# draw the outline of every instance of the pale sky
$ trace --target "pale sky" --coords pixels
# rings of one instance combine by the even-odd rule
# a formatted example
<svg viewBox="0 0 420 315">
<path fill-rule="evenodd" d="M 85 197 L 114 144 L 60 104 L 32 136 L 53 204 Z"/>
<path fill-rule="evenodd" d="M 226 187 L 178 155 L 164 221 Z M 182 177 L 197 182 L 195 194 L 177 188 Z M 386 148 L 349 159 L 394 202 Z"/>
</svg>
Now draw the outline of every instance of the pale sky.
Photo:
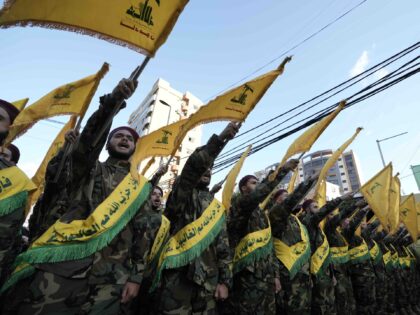
<svg viewBox="0 0 420 315">
<path fill-rule="evenodd" d="M 173 32 L 143 73 L 138 90 L 128 102 L 128 107 L 114 120 L 114 126 L 126 124 L 130 114 L 139 105 L 159 76 L 181 91 L 189 91 L 205 102 L 226 88 L 278 56 L 361 1 L 318 0 L 314 1 L 268 0 L 251 1 L 229 0 L 198 1 L 191 0 L 182 14 Z M 293 60 L 250 115 L 241 129 L 246 130 L 305 101 L 417 42 L 420 38 L 420 2 L 416 0 L 369 0 L 336 23 L 292 52 Z M 1 73 L 0 98 L 12 101 L 28 97 L 34 102 L 54 88 L 96 72 L 105 60 L 111 65 L 110 71 L 103 80 L 93 100 L 88 115 L 96 109 L 99 96 L 110 92 L 119 79 L 129 74 L 144 57 L 131 50 L 91 37 L 63 31 L 49 30 L 36 27 L 16 28 L 0 29 L 0 65 Z M 409 134 L 381 143 L 386 162 L 393 162 L 395 172 L 400 172 L 404 194 L 418 191 L 409 167 L 420 163 L 420 131 L 419 116 L 420 76 L 416 75 L 384 92 L 341 113 L 313 147 L 313 151 L 323 149 L 336 149 L 351 136 L 358 126 L 363 126 L 364 130 L 350 147 L 359 159 L 363 178 L 367 180 L 382 168 L 382 164 L 375 141 L 403 132 Z M 31 176 L 34 172 L 61 126 L 48 122 L 40 122 L 15 142 L 21 150 L 20 167 Z M 240 175 L 252 173 L 280 160 L 296 134 L 277 143 L 248 158 Z M 213 123 L 204 126 L 203 143 L 214 132 L 219 133 L 226 123 Z M 319 107 L 325 107 L 370 83 L 366 81 Z M 276 67 L 281 59 L 255 74 L 260 74 Z M 250 134 L 231 142 L 233 146 L 256 134 Z M 374 74 L 376 78 L 386 75 L 389 70 L 384 69 Z M 221 172 L 214 177 L 214 182 L 220 180 L 227 172 Z M 276 126 L 277 122 L 264 129 L 268 131 Z M 64 122 L 66 117 L 55 118 Z"/>
</svg>

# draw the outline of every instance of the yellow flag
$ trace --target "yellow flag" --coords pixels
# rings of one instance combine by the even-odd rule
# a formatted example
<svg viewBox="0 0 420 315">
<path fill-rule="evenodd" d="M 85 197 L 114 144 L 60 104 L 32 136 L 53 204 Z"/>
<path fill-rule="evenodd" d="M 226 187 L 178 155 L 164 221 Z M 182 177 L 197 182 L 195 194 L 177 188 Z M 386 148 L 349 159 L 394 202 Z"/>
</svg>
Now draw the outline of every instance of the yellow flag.
<svg viewBox="0 0 420 315">
<path fill-rule="evenodd" d="M 286 58 L 277 69 L 269 72 L 231 90 L 211 101 L 205 106 L 203 106 L 195 113 L 188 118 L 163 127 L 139 139 L 136 146 L 136 150 L 132 158 L 132 175 L 134 176 L 139 163 L 148 157 L 155 156 L 164 156 L 173 155 L 179 147 L 188 131 L 200 124 L 216 121 L 226 120 L 239 121 L 244 121 L 277 77 L 283 73 L 284 67 L 291 58 Z"/>
<path fill-rule="evenodd" d="M 390 188 L 392 176 L 392 164 L 390 163 L 360 188 L 360 191 L 363 195 L 365 199 L 374 213 L 378 218 L 386 231 L 389 231 L 388 224 L 388 218 L 389 200 Z"/>
<path fill-rule="evenodd" d="M 349 139 L 343 144 L 331 155 L 322 168 L 316 184 L 315 187 L 315 196 L 317 196 L 322 182 L 325 182 L 329 170 L 334 166 L 338 159 L 347 148 L 353 141 L 355 139 L 362 129 L 362 128 L 359 127 L 350 139 Z M 325 190 L 326 192 L 326 188 L 322 188 Z"/>
<path fill-rule="evenodd" d="M 152 56 L 166 40 L 188 0 L 122 0 L 114 1 L 86 0 L 8 0 L 0 12 L 0 26 L 4 27 L 29 25 L 66 30 L 93 36 L 117 44 L 128 47 L 136 51 Z"/>
<path fill-rule="evenodd" d="M 25 132 L 34 125 L 37 121 L 59 115 L 77 115 L 83 117 L 103 76 L 107 73 L 109 67 L 108 63 L 104 63 L 100 70 L 95 74 L 89 76 L 82 79 L 62 86 L 55 89 L 30 106 L 25 108 L 16 118 L 10 130 L 6 143 L 10 143 L 16 138 Z"/>
<path fill-rule="evenodd" d="M 138 139 L 136 145 L 136 149 L 133 155 L 131 160 L 132 170 L 132 175 L 136 176 L 138 166 L 140 162 L 148 157 L 155 156 L 166 156 L 170 155 L 177 150 L 180 144 L 175 141 L 175 139 L 182 125 L 187 121 L 184 119 L 163 127 L 159 129 L 154 131 L 149 134 Z"/>
<path fill-rule="evenodd" d="M 10 103 L 13 105 L 20 111 L 22 111 L 27 104 L 29 100 L 29 98 L 25 98 L 25 99 L 18 100 L 14 102 Z"/>
<path fill-rule="evenodd" d="M 391 181 L 389 199 L 388 222 L 390 229 L 391 234 L 395 233 L 397 231 L 399 224 L 400 220 L 399 217 L 400 197 L 401 199 L 400 190 L 400 181 L 398 177 L 399 176 L 394 176 Z"/>
<path fill-rule="evenodd" d="M 293 142 L 289 147 L 285 155 L 282 160 L 279 164 L 275 172 L 270 175 L 270 180 L 274 179 L 280 169 L 288 159 L 294 155 L 299 153 L 303 153 L 309 150 L 315 142 L 334 119 L 341 111 L 344 107 L 346 103 L 345 101 L 342 101 L 336 109 L 329 115 L 325 117 L 321 120 L 308 129 Z"/>
<path fill-rule="evenodd" d="M 232 195 L 237 177 L 242 167 L 244 162 L 250 151 L 252 146 L 250 145 L 244 152 L 241 157 L 236 163 L 235 165 L 230 171 L 226 179 L 226 182 L 223 189 L 222 198 L 222 202 L 226 210 L 229 211 L 230 208 Z"/>
<path fill-rule="evenodd" d="M 34 176 L 32 177 L 32 181 L 38 188 L 37 190 L 33 191 L 30 197 L 30 205 L 34 204 L 38 200 L 40 196 L 43 192 L 45 183 L 45 177 L 47 166 L 50 161 L 58 152 L 63 145 L 65 141 L 65 135 L 67 132 L 75 127 L 77 116 L 71 116 L 68 122 L 63 127 L 52 143 L 40 165 Z"/>
<path fill-rule="evenodd" d="M 313 199 L 317 202 L 319 207 L 323 207 L 326 203 L 326 180 L 322 180 L 318 185 L 318 186 L 314 193 L 314 197 Z"/>
<path fill-rule="evenodd" d="M 293 173 L 293 174 L 289 182 L 287 190 L 290 195 L 293 192 L 295 184 L 299 171 L 298 170 L 298 166 Z"/>
<path fill-rule="evenodd" d="M 284 72 L 284 67 L 291 59 L 291 57 L 286 57 L 276 70 L 271 71 L 225 93 L 210 101 L 206 106 L 202 106 L 198 111 L 189 118 L 187 123 L 182 128 L 180 135 L 183 139 L 184 134 L 196 126 L 208 122 L 224 120 L 239 121 L 244 121 L 248 115 L 253 109 L 269 88 L 276 78 Z"/>
<path fill-rule="evenodd" d="M 417 221 L 418 233 L 420 233 L 420 202 L 418 203 L 416 203 Z"/>
<path fill-rule="evenodd" d="M 414 242 L 417 240 L 418 235 L 418 231 L 417 212 L 415 199 L 414 194 L 411 194 L 401 203 L 400 208 L 400 217 L 402 222 L 404 223 Z"/>
</svg>

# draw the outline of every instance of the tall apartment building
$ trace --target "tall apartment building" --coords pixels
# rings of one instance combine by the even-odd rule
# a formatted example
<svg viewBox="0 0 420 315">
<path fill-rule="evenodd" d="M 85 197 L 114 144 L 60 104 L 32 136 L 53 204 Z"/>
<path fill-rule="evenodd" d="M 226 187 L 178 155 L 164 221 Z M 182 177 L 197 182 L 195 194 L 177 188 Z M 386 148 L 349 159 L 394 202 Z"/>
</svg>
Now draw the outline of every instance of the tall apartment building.
<svg viewBox="0 0 420 315">
<path fill-rule="evenodd" d="M 339 186 L 341 194 L 357 191 L 361 186 L 361 182 L 359 173 L 359 169 L 356 157 L 352 150 L 342 153 L 334 165 L 329 171 L 326 180 L 331 183 Z M 332 155 L 333 151 L 328 149 L 329 150 L 322 150 L 311 153 L 303 157 L 300 165 L 299 166 L 299 182 L 306 178 L 323 167 L 327 160 Z"/>
<path fill-rule="evenodd" d="M 189 92 L 182 93 L 172 88 L 168 82 L 162 79 L 158 79 L 148 94 L 138 107 L 130 116 L 128 124 L 142 136 L 146 135 L 162 127 L 188 117 L 199 109 L 203 105 L 202 101 Z M 201 145 L 201 137 L 202 133 L 201 126 L 199 126 L 189 131 L 172 161 L 167 174 L 162 177 L 160 184 L 165 191 L 169 189 L 173 183 L 175 178 L 181 171 L 188 157 L 195 149 Z M 160 163 L 166 163 L 167 159 L 158 159 L 150 168 L 145 175 L 150 178 L 158 168 Z M 141 162 L 140 170 L 146 165 L 148 160 Z"/>
<path fill-rule="evenodd" d="M 331 196 L 332 198 L 345 193 L 356 191 L 361 187 L 361 182 L 359 173 L 359 169 L 356 157 L 352 150 L 343 153 L 333 167 L 329 170 L 327 178 L 327 191 L 331 191 Z M 333 152 L 332 150 L 322 150 L 305 155 L 300 161 L 298 168 L 298 176 L 295 184 L 297 185 L 314 172 L 319 171 L 324 165 Z M 257 178 L 262 179 L 272 170 L 276 168 L 278 164 L 277 163 L 267 167 L 264 169 L 255 173 Z M 291 171 L 280 183 L 281 187 L 286 188 L 291 178 L 292 174 Z M 332 186 L 329 189 L 328 186 Z"/>
</svg>

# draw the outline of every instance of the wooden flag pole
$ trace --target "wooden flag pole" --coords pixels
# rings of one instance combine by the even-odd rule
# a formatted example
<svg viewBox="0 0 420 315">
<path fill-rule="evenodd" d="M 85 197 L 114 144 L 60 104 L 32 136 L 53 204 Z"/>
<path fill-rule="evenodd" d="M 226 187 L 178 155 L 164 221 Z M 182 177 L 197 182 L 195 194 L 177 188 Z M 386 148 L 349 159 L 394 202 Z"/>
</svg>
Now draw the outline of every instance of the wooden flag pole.
<svg viewBox="0 0 420 315">
<path fill-rule="evenodd" d="M 99 131 L 96 135 L 95 139 L 93 141 L 92 146 L 96 146 L 102 137 L 104 133 L 112 123 L 113 119 L 120 109 L 124 101 L 123 99 L 119 104 L 116 105 Z M 64 167 L 67 158 L 71 151 L 73 145 L 71 144 L 65 143 L 64 152 L 63 156 L 61 160 L 55 176 L 52 183 L 57 183 L 60 175 Z M 147 56 L 144 60 L 141 65 L 137 66 L 135 70 L 131 74 L 129 79 L 133 81 L 138 79 L 141 74 L 152 57 Z M 80 129 L 83 118 L 84 117 L 80 117 L 75 128 L 76 132 Z"/>
</svg>

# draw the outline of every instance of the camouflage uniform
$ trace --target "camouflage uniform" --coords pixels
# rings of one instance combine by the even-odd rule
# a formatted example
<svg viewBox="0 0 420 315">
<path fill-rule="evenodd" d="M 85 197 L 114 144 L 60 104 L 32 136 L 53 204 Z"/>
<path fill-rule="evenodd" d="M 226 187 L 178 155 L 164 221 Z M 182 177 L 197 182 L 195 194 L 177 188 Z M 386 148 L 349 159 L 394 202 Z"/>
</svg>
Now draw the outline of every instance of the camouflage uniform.
<svg viewBox="0 0 420 315">
<path fill-rule="evenodd" d="M 222 229 L 211 245 L 202 252 L 200 256 L 186 266 L 174 269 L 167 269 L 163 271 L 156 314 L 216 314 L 216 303 L 214 299 L 214 295 L 217 284 L 224 284 L 230 287 L 232 275 L 229 265 L 233 259 L 229 246 L 226 228 L 226 224 L 223 224 Z M 198 148 L 189 158 L 175 184 L 166 204 L 164 215 L 171 221 L 170 235 L 174 235 L 185 226 L 198 218 L 210 204 L 214 197 L 204 185 L 200 184 L 200 179 L 213 164 L 215 159 L 222 149 L 224 144 L 217 135 L 213 135 L 205 146 Z"/>
<path fill-rule="evenodd" d="M 139 212 L 106 247 L 92 255 L 83 259 L 58 263 L 51 263 L 36 265 L 37 270 L 30 284 L 27 295 L 17 303 L 19 309 L 18 314 L 61 314 L 64 309 L 70 314 L 116 314 L 123 311 L 125 307 L 120 307 L 120 301 L 122 286 L 128 281 L 140 284 L 145 266 L 145 259 L 150 249 L 150 241 L 143 242 L 149 230 Z M 79 219 L 85 219 L 115 188 L 128 173 L 130 168 L 129 162 L 115 159 L 111 157 L 101 164 L 97 161 L 100 153 L 106 141 L 109 128 L 95 147 L 90 146 L 96 134 L 111 113 L 112 108 L 117 102 L 108 95 L 101 99 L 101 104 L 98 110 L 89 119 L 71 156 L 72 171 L 67 190 L 70 202 L 69 209 L 60 220 L 67 222 Z M 14 296 L 12 291 L 8 296 Z"/>
<path fill-rule="evenodd" d="M 360 262 L 354 262 L 350 261 L 349 271 L 352 282 L 354 295 L 356 303 L 357 314 L 375 314 L 375 276 L 372 264 L 368 256 L 366 259 Z M 346 239 L 349 245 L 349 249 L 351 249 L 360 246 L 363 242 L 362 237 L 355 234 L 357 228 L 368 212 L 365 210 L 359 210 L 353 217 L 347 228 L 343 229 L 343 235 Z"/>
<path fill-rule="evenodd" d="M 288 270 L 281 261 L 277 259 L 279 266 L 280 275 L 283 296 L 277 296 L 277 307 L 276 314 L 299 315 L 310 315 L 311 309 L 312 291 L 311 293 L 312 282 L 310 272 L 310 263 L 308 259 L 292 279 Z M 312 187 L 314 180 L 308 180 L 299 185 L 281 204 L 277 204 L 270 209 L 269 216 L 272 228 L 273 237 L 277 238 L 287 245 L 290 246 L 302 241 L 301 236 L 301 230 L 296 217 L 292 215 L 294 209 Z"/>
<path fill-rule="evenodd" d="M 22 245 L 22 241 L 21 230 L 24 219 L 25 207 L 22 207 L 6 215 L 0 217 L 0 285 L 3 283 L 11 271 L 11 266 L 15 258 L 21 250 Z M 0 158 L 0 169 L 5 169 L 14 166 L 9 162 Z"/>
<path fill-rule="evenodd" d="M 375 276 L 375 295 L 376 299 L 375 314 L 382 315 L 387 314 L 386 305 L 386 301 L 385 301 L 387 293 L 386 279 L 386 275 L 385 266 L 382 257 L 382 252 L 380 248 L 380 258 L 376 261 L 372 260 Z M 373 231 L 377 228 L 379 224 L 379 220 L 378 219 L 367 226 L 362 232 L 362 236 L 367 244 L 370 250 L 374 247 L 375 243 L 373 241 Z"/>
<path fill-rule="evenodd" d="M 138 315 L 147 315 L 152 314 L 153 306 L 157 301 L 157 297 L 155 292 L 151 293 L 149 292 L 155 275 L 155 271 L 158 260 L 156 256 L 146 267 L 138 296 L 132 304 L 132 313 Z M 162 208 L 154 209 L 152 206 L 150 200 L 141 211 L 141 217 L 147 225 L 145 230 L 148 234 L 143 237 L 142 242 L 150 242 L 151 246 L 152 246 L 162 222 Z M 150 244 L 145 246 L 150 248 Z"/>
<path fill-rule="evenodd" d="M 71 175 L 70 173 L 69 160 L 66 161 L 58 179 L 57 182 L 54 182 L 55 177 L 64 154 L 64 150 L 60 150 L 50 161 L 47 166 L 45 178 L 44 191 L 34 206 L 32 213 L 29 219 L 29 241 L 31 242 L 39 237 L 64 214 L 68 207 L 68 197 L 66 188 L 68 184 L 68 180 Z"/>
<path fill-rule="evenodd" d="M 341 315 L 352 315 L 356 314 L 356 303 L 354 298 L 353 289 L 349 272 L 349 262 L 335 263 L 333 260 L 332 265 L 337 284 L 334 289 L 335 295 L 335 302 L 337 313 Z M 345 218 L 349 217 L 356 208 L 355 201 L 345 201 L 340 206 L 340 212 L 326 222 L 324 230 L 331 248 L 336 247 L 342 247 L 347 246 L 345 239 L 337 229 L 339 225 Z"/>
<path fill-rule="evenodd" d="M 312 275 L 314 286 L 312 292 L 312 309 L 311 314 L 336 314 L 334 289 L 332 268 L 327 260 L 318 275 Z M 306 212 L 302 217 L 302 222 L 307 228 L 311 244 L 311 254 L 313 255 L 320 245 L 321 246 L 324 240 L 324 236 L 321 232 L 320 224 L 323 219 L 337 208 L 342 201 L 342 198 L 337 198 L 328 202 L 316 213 Z"/>
<path fill-rule="evenodd" d="M 277 259 L 274 260 L 274 253 L 272 250 L 267 256 L 251 263 L 234 275 L 234 284 L 231 296 L 229 301 L 235 314 L 275 314 L 275 292 L 274 277 L 279 278 Z M 257 185 L 254 191 L 248 194 L 240 194 L 233 198 L 231 207 L 229 211 L 228 225 L 229 241 L 233 252 L 241 239 L 250 233 L 265 229 L 269 226 L 266 215 L 259 205 L 265 199 L 287 174 L 289 170 L 281 169 L 275 179 L 271 182 L 267 178 Z"/>
</svg>

